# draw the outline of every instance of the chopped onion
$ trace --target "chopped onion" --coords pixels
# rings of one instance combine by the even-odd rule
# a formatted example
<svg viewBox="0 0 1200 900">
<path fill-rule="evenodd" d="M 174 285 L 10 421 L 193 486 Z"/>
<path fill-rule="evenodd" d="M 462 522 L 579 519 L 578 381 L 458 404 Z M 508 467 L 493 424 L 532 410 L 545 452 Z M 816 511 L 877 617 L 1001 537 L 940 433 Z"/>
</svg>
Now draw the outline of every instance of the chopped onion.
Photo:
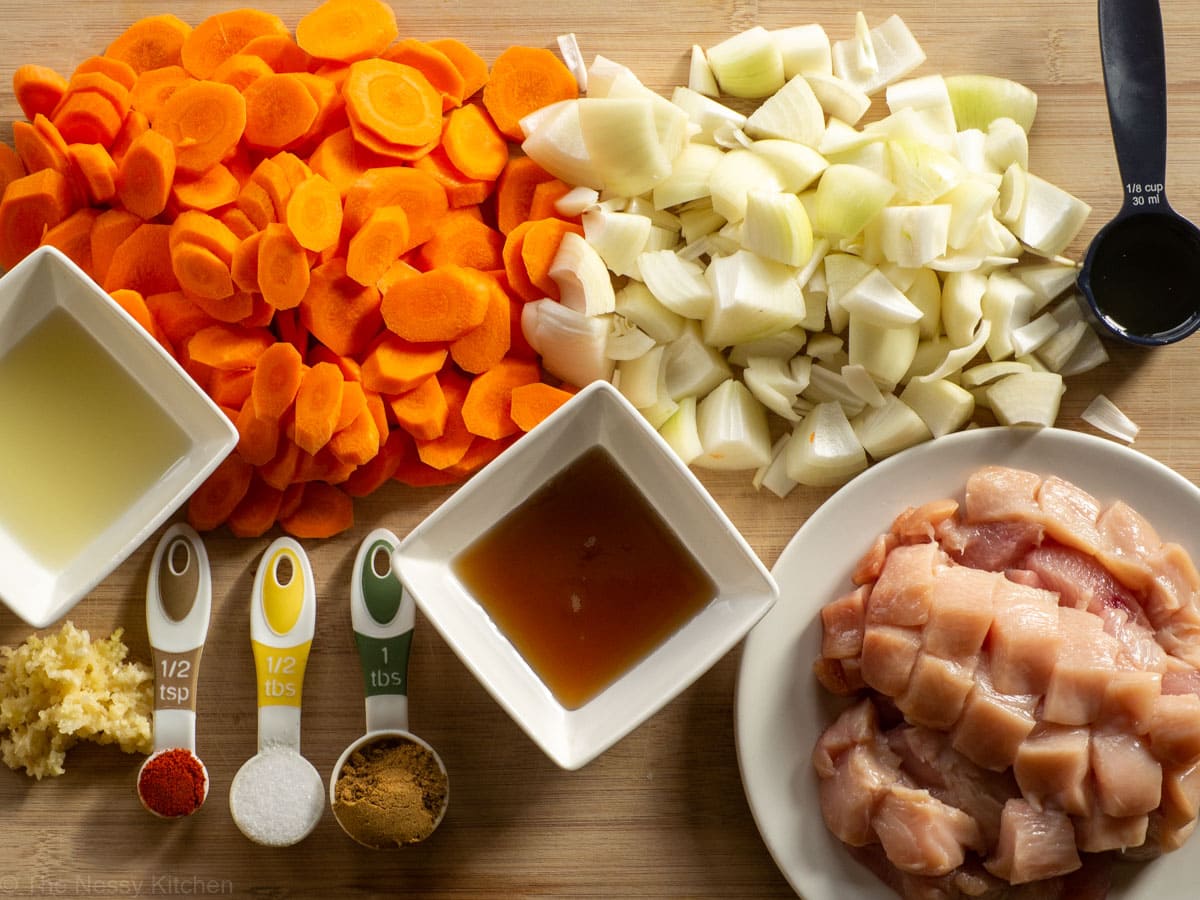
<svg viewBox="0 0 1200 900">
<path fill-rule="evenodd" d="M 693 395 L 679 399 L 676 409 L 669 418 L 659 426 L 658 431 L 667 443 L 685 464 L 689 465 L 704 452 L 700 439 L 696 420 L 697 399 Z"/>
<path fill-rule="evenodd" d="M 702 47 L 698 45 L 692 45 L 689 67 L 688 88 L 700 94 L 711 97 L 717 96 L 720 90 Z"/>
<path fill-rule="evenodd" d="M 1032 126 L 1037 108 L 1037 96 L 1032 90 L 1014 81 L 996 76 L 977 74 L 948 75 L 945 79 L 959 130 L 974 128 L 986 132 L 990 124 L 998 118 L 1006 117 L 1016 121 L 1027 133 Z"/>
<path fill-rule="evenodd" d="M 975 398 L 970 391 L 946 379 L 923 381 L 914 379 L 909 382 L 898 397 L 919 415 L 933 436 L 937 438 L 960 430 L 971 420 L 975 409 Z"/>
<path fill-rule="evenodd" d="M 708 63 L 722 92 L 734 97 L 747 98 L 766 98 L 780 89 L 785 81 L 784 63 L 778 44 L 769 32 L 761 26 L 756 26 L 730 37 L 707 50 Z"/>
<path fill-rule="evenodd" d="M 1107 434 L 1129 443 L 1134 443 L 1140 428 L 1104 394 L 1097 394 L 1081 414 L 1082 419 Z"/>
<path fill-rule="evenodd" d="M 917 323 L 922 317 L 922 311 L 911 302 L 902 291 L 896 288 L 878 268 L 872 268 L 868 274 L 857 282 L 839 298 L 840 305 L 852 316 L 858 316 L 864 321 L 887 327 Z"/>
<path fill-rule="evenodd" d="M 821 105 L 804 75 L 796 75 L 758 107 L 747 119 L 745 129 L 747 134 L 758 139 L 769 138 L 784 139 L 812 147 L 817 146 L 825 129 L 825 114 Z"/>
<path fill-rule="evenodd" d="M 797 75 L 832 75 L 832 61 L 831 44 L 824 28 L 818 24 L 806 24 L 772 30 L 770 34 L 778 49 L 782 60 L 785 78 L 791 78 Z"/>
<path fill-rule="evenodd" d="M 568 232 L 563 235 L 557 252 L 550 266 L 548 273 L 560 290 L 561 304 L 589 316 L 595 316 L 610 313 L 615 309 L 615 295 L 611 279 L 604 261 L 596 249 L 585 238 L 574 232 Z"/>
<path fill-rule="evenodd" d="M 813 225 L 816 230 L 831 236 L 848 238 L 856 236 L 870 220 L 880 212 L 897 193 L 897 187 L 886 178 L 860 166 L 843 164 L 829 166 L 823 173 L 816 188 Z"/>
<path fill-rule="evenodd" d="M 1006 376 L 988 386 L 985 390 L 985 395 L 990 408 L 1002 425 L 1031 425 L 1050 427 L 1057 419 L 1061 398 L 1064 391 L 1062 376 L 1056 373 L 1042 372 L 1030 372 Z"/>
<path fill-rule="evenodd" d="M 766 411 L 741 381 L 730 377 L 698 402 L 696 414 L 697 426 L 703 453 L 692 461 L 695 466 L 714 469 L 753 469 L 769 463 L 771 456 L 771 439 Z"/>
<path fill-rule="evenodd" d="M 588 316 L 558 302 L 544 298 L 526 303 L 522 309 L 521 323 L 523 334 L 530 345 L 541 358 L 542 365 L 550 374 L 572 385 L 583 386 L 595 380 L 610 380 L 614 370 L 614 361 L 607 357 L 606 349 L 609 324 L 606 318 L 599 316 Z"/>
<path fill-rule="evenodd" d="M 611 325 L 606 346 L 606 353 L 610 359 L 620 361 L 636 359 L 648 353 L 657 347 L 655 340 L 622 316 L 610 316 Z"/>
<path fill-rule="evenodd" d="M 684 329 L 685 319 L 665 307 L 642 282 L 630 279 L 615 295 L 614 302 L 615 311 L 620 315 L 636 325 L 657 342 L 668 343 L 681 335 Z"/>
<path fill-rule="evenodd" d="M 819 487 L 830 487 L 842 484 L 867 467 L 867 456 L 841 406 L 834 402 L 817 403 L 794 430 L 786 448 L 786 476 L 799 483 Z"/>
<path fill-rule="evenodd" d="M 642 279 L 657 300 L 673 312 L 690 319 L 701 319 L 709 313 L 713 303 L 712 290 L 705 278 L 703 269 L 699 264 L 681 258 L 672 250 L 660 250 L 642 253 L 638 259 L 638 267 Z"/>
<path fill-rule="evenodd" d="M 680 336 L 666 345 L 666 386 L 670 397 L 676 401 L 685 396 L 704 396 L 732 375 L 732 370 L 724 355 L 716 348 L 705 343 L 701 336 L 698 322 L 688 322 Z"/>
<path fill-rule="evenodd" d="M 722 347 L 767 337 L 795 326 L 803 319 L 805 311 L 802 292 L 788 267 L 746 250 L 740 250 L 733 255 L 713 259 L 704 273 L 712 292 L 713 303 L 702 321 L 702 333 L 706 342 L 714 346 Z"/>
<path fill-rule="evenodd" d="M 846 80 L 830 74 L 807 73 L 805 76 L 813 92 L 825 113 L 848 125 L 856 125 L 870 107 L 871 100 L 868 95 Z"/>
<path fill-rule="evenodd" d="M 803 266 L 810 259 L 813 249 L 813 238 L 811 224 L 801 201 L 795 193 L 752 191 L 748 194 L 741 242 L 746 249 L 774 261 L 795 267 Z"/>
<path fill-rule="evenodd" d="M 620 392 L 638 409 L 649 408 L 658 402 L 659 397 L 665 390 L 665 346 L 657 345 L 636 358 L 622 360 L 617 363 L 615 381 Z"/>
<path fill-rule="evenodd" d="M 566 66 L 576 80 L 580 93 L 586 93 L 588 89 L 588 77 L 587 68 L 575 34 L 568 33 L 557 36 L 557 42 L 558 48 Z"/>
<path fill-rule="evenodd" d="M 881 405 L 864 409 L 851 423 L 854 432 L 865 450 L 873 459 L 879 460 L 932 438 L 932 433 L 918 414 L 895 395 L 888 394 Z"/>
</svg>

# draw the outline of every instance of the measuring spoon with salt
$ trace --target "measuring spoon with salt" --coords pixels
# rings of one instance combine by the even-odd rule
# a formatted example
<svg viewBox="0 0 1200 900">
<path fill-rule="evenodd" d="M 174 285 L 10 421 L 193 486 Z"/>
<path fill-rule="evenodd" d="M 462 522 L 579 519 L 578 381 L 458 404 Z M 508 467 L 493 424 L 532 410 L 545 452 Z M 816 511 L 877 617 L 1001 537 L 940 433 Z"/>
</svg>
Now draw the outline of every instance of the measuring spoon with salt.
<svg viewBox="0 0 1200 900">
<path fill-rule="evenodd" d="M 330 778 L 329 800 L 337 822 L 354 841 L 375 849 L 392 849 L 426 840 L 442 821 L 448 804 L 448 779 L 444 763 L 431 746 L 408 730 L 407 672 L 415 621 L 415 603 L 392 568 L 392 556 L 400 541 L 389 530 L 380 527 L 364 537 L 354 563 L 351 588 L 351 619 L 365 681 L 366 734 L 349 745 L 335 764 Z M 362 789 L 367 782 L 373 786 L 370 794 Z"/>
<path fill-rule="evenodd" d="M 209 781 L 207 770 L 196 755 L 196 692 L 199 664 L 211 617 L 211 574 L 206 550 L 198 534 L 189 526 L 179 522 L 166 529 L 153 554 L 147 586 L 146 617 L 155 675 L 154 714 L 154 750 L 142 765 L 137 782 L 139 799 L 147 810 L 166 819 L 182 818 L 198 810 L 208 795 Z"/>
<path fill-rule="evenodd" d="M 242 765 L 232 781 L 229 794 L 230 810 L 236 826 L 251 840 L 269 846 L 289 846 L 303 840 L 315 827 L 324 809 L 324 782 L 316 768 L 300 754 L 302 684 L 315 627 L 316 602 L 315 583 L 307 555 L 297 541 L 282 536 L 265 549 L 252 589 L 250 635 L 256 670 L 258 701 L 258 752 Z"/>
<path fill-rule="evenodd" d="M 1191 335 L 1200 325 L 1200 229 L 1169 207 L 1165 193 L 1167 120 L 1165 57 L 1161 11 L 1157 0 L 1099 0 L 1098 10 L 1101 54 L 1109 115 L 1124 192 L 1123 204 L 1117 216 L 1096 235 L 1088 249 L 1077 283 L 1093 316 L 1108 334 L 1131 344 L 1150 346 L 1172 343 Z"/>
</svg>

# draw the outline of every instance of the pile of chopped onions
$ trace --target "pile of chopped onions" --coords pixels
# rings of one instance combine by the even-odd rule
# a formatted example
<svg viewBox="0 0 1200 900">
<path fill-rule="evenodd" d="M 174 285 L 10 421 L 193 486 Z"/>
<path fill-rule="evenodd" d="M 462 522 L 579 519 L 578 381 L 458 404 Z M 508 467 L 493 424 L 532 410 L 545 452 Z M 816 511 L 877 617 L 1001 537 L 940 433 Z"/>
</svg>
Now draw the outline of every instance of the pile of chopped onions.
<svg viewBox="0 0 1200 900">
<path fill-rule="evenodd" d="M 573 36 L 563 42 L 587 96 L 551 105 L 522 121 L 525 153 L 575 188 L 559 202 L 563 214 L 581 214 L 585 240 L 568 234 L 550 271 L 563 298 L 526 304 L 521 326 L 549 373 L 575 385 L 610 379 L 687 463 L 703 468 L 752 470 L 755 484 L 784 497 L 796 484 L 840 485 L 875 460 L 967 426 L 982 406 L 1002 424 L 1053 425 L 1066 376 L 1084 372 L 1108 359 L 1073 295 L 1077 264 L 1062 256 L 1091 212 L 1086 203 L 1029 171 L 1029 132 L 1036 113 L 1037 95 L 1017 82 L 986 75 L 913 75 L 926 55 L 898 15 L 871 27 L 859 12 L 852 37 L 832 42 L 820 24 L 773 30 L 755 26 L 707 49 L 692 47 L 689 81 L 666 98 L 650 90 L 625 66 L 600 56 L 584 72 Z M 748 115 L 721 101 L 723 96 L 759 101 Z M 879 96 L 887 110 L 868 122 L 865 117 Z"/>
</svg>

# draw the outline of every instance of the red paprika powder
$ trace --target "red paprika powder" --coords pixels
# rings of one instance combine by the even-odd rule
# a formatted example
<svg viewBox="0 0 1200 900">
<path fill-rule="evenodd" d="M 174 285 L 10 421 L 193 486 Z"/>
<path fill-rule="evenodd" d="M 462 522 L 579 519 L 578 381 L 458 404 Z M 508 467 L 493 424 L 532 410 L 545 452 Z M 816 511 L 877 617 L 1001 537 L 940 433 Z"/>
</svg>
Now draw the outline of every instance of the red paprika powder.
<svg viewBox="0 0 1200 900">
<path fill-rule="evenodd" d="M 138 782 L 138 792 L 146 807 L 161 816 L 171 818 L 185 816 L 195 812 L 204 801 L 206 792 L 206 774 L 200 761 L 188 749 L 178 748 L 167 750 L 152 756 L 142 768 Z"/>
</svg>

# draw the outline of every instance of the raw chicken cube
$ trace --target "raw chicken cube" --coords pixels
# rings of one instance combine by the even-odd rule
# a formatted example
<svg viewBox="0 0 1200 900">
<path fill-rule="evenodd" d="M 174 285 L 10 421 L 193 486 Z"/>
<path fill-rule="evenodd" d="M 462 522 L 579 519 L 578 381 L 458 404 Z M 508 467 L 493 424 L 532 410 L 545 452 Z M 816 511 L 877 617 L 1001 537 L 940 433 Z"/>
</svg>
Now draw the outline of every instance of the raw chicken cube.
<svg viewBox="0 0 1200 900">
<path fill-rule="evenodd" d="M 934 541 L 936 530 L 946 521 L 953 520 L 958 510 L 959 503 L 952 499 L 944 499 L 929 502 L 917 507 L 909 507 L 894 520 L 890 530 L 902 543 L 921 543 Z"/>
<path fill-rule="evenodd" d="M 1058 625 L 1058 608 L 1056 596 L 1050 592 L 1028 587 L 1005 579 L 997 581 L 993 601 L 995 615 L 989 634 L 992 680 L 999 691 L 1015 694 L 1041 694 L 1045 691 L 1056 663 L 1061 641 Z"/>
<path fill-rule="evenodd" d="M 1049 476 L 1042 483 L 1037 495 L 1043 523 L 1048 535 L 1064 545 L 1076 548 L 1090 554 L 1095 552 L 1102 543 L 1097 523 L 1101 510 L 1101 505 L 1095 497 L 1078 487 L 1056 476 Z"/>
<path fill-rule="evenodd" d="M 1160 811 L 1166 825 L 1172 828 L 1180 828 L 1196 820 L 1200 813 L 1200 763 L 1185 767 L 1169 766 L 1163 769 L 1163 791 Z"/>
<path fill-rule="evenodd" d="M 844 659 L 858 657 L 862 651 L 863 634 L 865 627 L 865 600 L 869 590 L 866 586 L 860 587 L 823 607 L 821 613 L 823 627 L 822 648 L 822 656 L 833 659 Z"/>
<path fill-rule="evenodd" d="M 992 594 L 998 577 L 992 573 L 956 565 L 943 568 L 934 584 L 931 610 L 924 631 L 924 650 L 949 660 L 960 660 L 973 657 L 979 653 L 993 620 Z"/>
<path fill-rule="evenodd" d="M 1034 473 L 1006 467 L 992 466 L 979 469 L 967 479 L 965 491 L 965 521 L 970 522 L 979 522 L 1023 519 L 1037 521 L 1041 513 L 1037 497 L 1042 478 Z"/>
<path fill-rule="evenodd" d="M 1101 630 L 1100 620 L 1089 613 L 1064 607 L 1058 610 L 1061 643 L 1057 660 L 1047 686 L 1042 714 L 1045 721 L 1065 725 L 1086 725 L 1099 719 L 1107 685 L 1115 667 L 1120 648 L 1116 640 Z"/>
<path fill-rule="evenodd" d="M 1200 575 L 1187 552 L 1176 543 L 1165 543 L 1147 560 L 1154 579 L 1148 591 L 1145 607 L 1146 612 L 1155 628 L 1161 628 L 1175 612 L 1185 607 L 1195 609 L 1196 599 L 1200 592 Z"/>
<path fill-rule="evenodd" d="M 881 739 L 876 708 L 870 700 L 864 699 L 844 710 L 833 723 L 820 736 L 814 748 L 812 762 L 819 776 L 826 777 L 832 775 L 841 756 L 854 746 L 874 743 Z"/>
<path fill-rule="evenodd" d="M 980 766 L 997 772 L 1005 770 L 1012 766 L 1022 742 L 1036 725 L 1035 712 L 1039 698 L 1035 695 L 1004 694 L 997 691 L 985 666 L 977 667 L 975 683 L 964 704 L 962 712 L 952 732 L 952 740 L 954 748 Z"/>
<path fill-rule="evenodd" d="M 946 875 L 963 864 L 967 847 L 982 849 L 981 838 L 977 824 L 963 812 L 936 799 L 926 790 L 910 788 L 897 783 L 890 786 L 880 803 L 872 824 L 889 860 L 901 871 L 928 876 Z"/>
<path fill-rule="evenodd" d="M 913 666 L 906 690 L 896 698 L 897 706 L 909 722 L 941 730 L 948 730 L 958 718 L 966 698 L 974 683 L 974 657 L 969 658 L 966 664 L 956 662 L 922 651 Z"/>
<path fill-rule="evenodd" d="M 1067 874 L 1080 868 L 1081 864 L 1076 845 L 1074 829 L 1068 816 L 1059 810 L 1049 809 L 1037 810 L 1026 800 L 1014 799 L 1007 802 L 1002 814 L 1000 839 L 991 857 L 985 862 L 985 866 L 991 873 L 1016 885 Z"/>
<path fill-rule="evenodd" d="M 889 553 L 877 580 L 872 588 L 868 600 L 867 623 L 897 626 L 923 626 L 927 621 L 937 570 L 949 560 L 936 544 L 916 544 L 896 547 Z"/>
<path fill-rule="evenodd" d="M 1119 669 L 1112 673 L 1107 683 L 1101 705 L 1099 721 L 1112 728 L 1117 728 L 1141 735 L 1147 733 L 1153 712 L 1155 702 L 1161 691 L 1163 676 L 1160 672 Z"/>
<path fill-rule="evenodd" d="M 886 791 L 899 777 L 899 771 L 880 756 L 876 747 L 866 744 L 857 744 L 842 754 L 832 775 L 821 779 L 818 787 L 822 815 L 831 832 L 841 840 L 853 846 L 861 846 L 875 841 L 872 823 L 877 808 Z"/>
<path fill-rule="evenodd" d="M 888 556 L 897 543 L 896 537 L 889 532 L 876 537 L 871 546 L 858 562 L 850 578 L 855 585 L 865 585 L 873 583 L 877 579 Z"/>
<path fill-rule="evenodd" d="M 1189 766 L 1200 761 L 1200 696 L 1193 694 L 1161 695 L 1156 700 L 1148 734 L 1151 751 L 1160 761 L 1180 766 Z"/>
<path fill-rule="evenodd" d="M 1146 840 L 1149 818 L 1146 814 L 1121 818 L 1114 818 L 1103 813 L 1097 806 L 1089 816 L 1072 817 L 1077 845 L 1082 852 L 1099 853 L 1114 850 L 1122 851 L 1132 847 L 1140 847 Z"/>
<path fill-rule="evenodd" d="M 1137 737 L 1122 733 L 1093 733 L 1090 757 L 1098 807 L 1106 815 L 1118 819 L 1148 813 L 1159 806 L 1162 797 L 1163 775 L 1161 767 L 1144 742 Z"/>
<path fill-rule="evenodd" d="M 1008 521 L 965 523 L 955 519 L 946 519 L 938 525 L 936 533 L 938 542 L 951 558 L 962 565 L 977 569 L 999 572 L 1016 567 L 1030 550 L 1040 545 L 1044 536 L 1044 528 L 1040 523 L 1023 521 Z"/>
<path fill-rule="evenodd" d="M 864 683 L 889 697 L 896 697 L 904 692 L 921 649 L 922 635 L 920 629 L 896 627 L 884 625 L 868 625 L 864 635 L 861 671 Z"/>
<path fill-rule="evenodd" d="M 1148 589 L 1153 579 L 1153 573 L 1147 560 L 1162 547 L 1162 540 L 1153 527 L 1144 517 L 1123 501 L 1116 501 L 1108 506 L 1100 515 L 1097 524 L 1101 540 L 1096 556 L 1102 565 L 1130 589 L 1141 592 Z"/>
<path fill-rule="evenodd" d="M 1035 807 L 1054 806 L 1073 815 L 1084 815 L 1090 812 L 1092 796 L 1088 778 L 1090 765 L 1090 730 L 1086 728 L 1069 728 L 1053 725 L 1039 724 L 1021 744 L 1014 765 L 1014 774 L 1023 795 Z"/>
</svg>

